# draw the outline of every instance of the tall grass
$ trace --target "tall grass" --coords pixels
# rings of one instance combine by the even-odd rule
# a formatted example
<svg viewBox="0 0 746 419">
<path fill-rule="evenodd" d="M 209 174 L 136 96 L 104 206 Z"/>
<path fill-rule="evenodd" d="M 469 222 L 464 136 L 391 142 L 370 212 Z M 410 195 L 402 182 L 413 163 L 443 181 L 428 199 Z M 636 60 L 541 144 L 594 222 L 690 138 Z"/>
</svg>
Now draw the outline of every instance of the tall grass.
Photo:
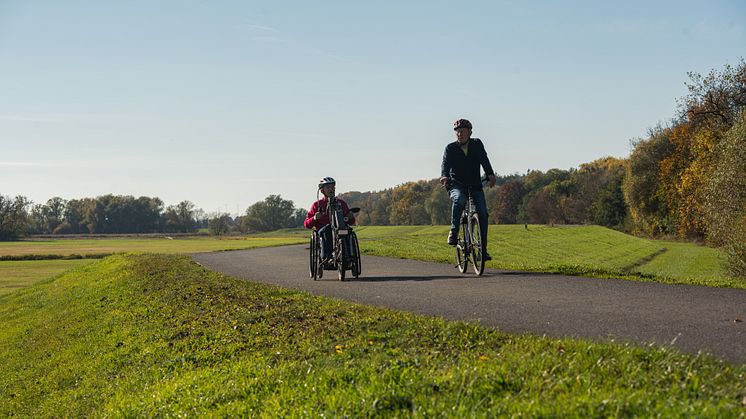
<svg viewBox="0 0 746 419">
<path fill-rule="evenodd" d="M 184 256 L 148 255 L 114 256 L 88 264 L 29 288 L 0 297 L 0 416 L 34 417 L 65 416 L 342 416 L 487 417 L 522 415 L 560 417 L 638 416 L 689 417 L 737 417 L 746 414 L 744 405 L 746 370 L 705 356 L 687 356 L 668 349 L 574 340 L 556 340 L 527 336 L 510 336 L 474 325 L 385 310 L 234 279 L 202 269 Z"/>
</svg>

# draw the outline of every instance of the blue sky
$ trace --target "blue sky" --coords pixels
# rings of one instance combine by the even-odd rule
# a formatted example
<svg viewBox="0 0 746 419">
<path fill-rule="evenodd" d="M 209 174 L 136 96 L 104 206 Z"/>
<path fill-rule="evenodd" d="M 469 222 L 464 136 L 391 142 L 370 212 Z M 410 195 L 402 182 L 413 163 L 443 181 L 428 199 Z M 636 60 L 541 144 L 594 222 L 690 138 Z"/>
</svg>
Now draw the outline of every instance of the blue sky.
<svg viewBox="0 0 746 419">
<path fill-rule="evenodd" d="M 703 73 L 737 63 L 746 53 L 746 1 L 639 1 L 617 2 L 585 1 L 409 1 L 352 2 L 348 1 L 14 1 L 0 0 L 0 195 L 24 195 L 39 204 L 56 195 L 66 199 L 98 196 L 106 193 L 158 196 L 169 206 L 187 198 L 206 211 L 239 212 L 270 194 L 279 194 L 305 209 L 316 196 L 315 183 L 324 175 L 337 178 L 339 192 L 379 190 L 410 181 L 437 177 L 443 148 L 453 138 L 452 121 L 465 116 L 475 124 L 474 136 L 482 138 L 498 174 L 574 167 L 604 156 L 628 157 L 632 139 L 646 136 L 648 129 L 675 116 L 677 99 L 685 95 L 689 71 Z"/>
</svg>

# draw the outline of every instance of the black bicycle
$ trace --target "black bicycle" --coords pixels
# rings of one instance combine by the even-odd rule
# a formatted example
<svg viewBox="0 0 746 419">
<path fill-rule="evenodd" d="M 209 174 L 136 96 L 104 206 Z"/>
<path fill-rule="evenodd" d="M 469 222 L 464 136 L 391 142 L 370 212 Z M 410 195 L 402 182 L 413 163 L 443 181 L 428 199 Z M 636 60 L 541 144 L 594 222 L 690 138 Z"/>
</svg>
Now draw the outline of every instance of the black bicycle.
<svg viewBox="0 0 746 419">
<path fill-rule="evenodd" d="M 453 183 L 456 183 L 466 194 L 467 203 L 464 208 L 460 217 L 460 225 L 458 239 L 456 246 L 456 257 L 457 267 L 461 273 L 466 273 L 471 258 L 475 273 L 479 276 L 483 274 L 485 266 L 485 261 L 484 256 L 486 252 L 481 234 L 481 221 L 471 196 L 471 193 L 474 186 L 465 185 L 451 179 L 448 187 L 449 191 Z M 482 179 L 484 185 L 487 179 Z"/>
<path fill-rule="evenodd" d="M 315 228 L 312 232 L 310 247 L 309 275 L 315 280 L 322 277 L 324 270 L 338 270 L 338 280 L 345 281 L 346 271 L 350 270 L 353 277 L 358 278 L 362 271 L 358 239 L 352 227 L 347 223 L 348 219 L 337 200 L 332 198 L 327 209 L 331 221 L 332 239 L 332 257 L 326 261 L 321 260 L 321 236 Z M 349 208 L 351 213 L 358 213 L 361 208 Z"/>
</svg>

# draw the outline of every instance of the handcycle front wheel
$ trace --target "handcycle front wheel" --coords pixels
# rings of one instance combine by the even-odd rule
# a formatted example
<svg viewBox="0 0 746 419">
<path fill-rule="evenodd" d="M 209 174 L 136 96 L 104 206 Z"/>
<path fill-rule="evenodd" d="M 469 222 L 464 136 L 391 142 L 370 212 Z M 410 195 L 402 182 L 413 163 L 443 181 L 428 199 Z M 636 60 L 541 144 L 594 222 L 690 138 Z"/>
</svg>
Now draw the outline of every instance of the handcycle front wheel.
<svg viewBox="0 0 746 419">
<path fill-rule="evenodd" d="M 481 233 L 480 222 L 478 214 L 474 214 L 472 217 L 471 230 L 472 228 L 471 235 L 472 239 L 471 248 L 472 259 L 475 273 L 479 276 L 483 274 L 485 265 L 484 252 L 484 248 Z"/>
<path fill-rule="evenodd" d="M 316 280 L 318 276 L 319 262 L 319 251 L 318 236 L 316 232 L 314 231 L 311 236 L 309 248 L 309 276 L 314 280 Z"/>
<path fill-rule="evenodd" d="M 356 234 L 352 231 L 351 236 L 352 243 L 351 244 L 353 249 L 354 255 L 352 255 L 352 275 L 356 278 L 358 278 L 362 271 L 361 266 L 361 257 L 360 253 L 358 240 Z"/>
<path fill-rule="evenodd" d="M 348 257 L 346 247 L 342 239 L 338 239 L 337 243 L 338 251 L 338 279 L 343 282 L 345 279 L 346 270 L 348 261 Z"/>
</svg>

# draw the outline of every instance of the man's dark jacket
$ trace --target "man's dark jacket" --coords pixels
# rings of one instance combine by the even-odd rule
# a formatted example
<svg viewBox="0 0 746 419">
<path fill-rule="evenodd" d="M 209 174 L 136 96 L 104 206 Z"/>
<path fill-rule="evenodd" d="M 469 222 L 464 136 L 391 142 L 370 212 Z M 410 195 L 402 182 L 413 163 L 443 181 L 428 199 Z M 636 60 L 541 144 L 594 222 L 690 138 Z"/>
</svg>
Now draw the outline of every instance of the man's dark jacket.
<svg viewBox="0 0 746 419">
<path fill-rule="evenodd" d="M 482 142 L 477 138 L 470 138 L 468 142 L 468 154 L 465 155 L 459 144 L 455 141 L 448 144 L 445 149 L 441 167 L 441 176 L 448 177 L 463 185 L 475 186 L 475 190 L 481 190 L 480 164 L 483 167 L 486 175 L 495 175 Z"/>
</svg>

